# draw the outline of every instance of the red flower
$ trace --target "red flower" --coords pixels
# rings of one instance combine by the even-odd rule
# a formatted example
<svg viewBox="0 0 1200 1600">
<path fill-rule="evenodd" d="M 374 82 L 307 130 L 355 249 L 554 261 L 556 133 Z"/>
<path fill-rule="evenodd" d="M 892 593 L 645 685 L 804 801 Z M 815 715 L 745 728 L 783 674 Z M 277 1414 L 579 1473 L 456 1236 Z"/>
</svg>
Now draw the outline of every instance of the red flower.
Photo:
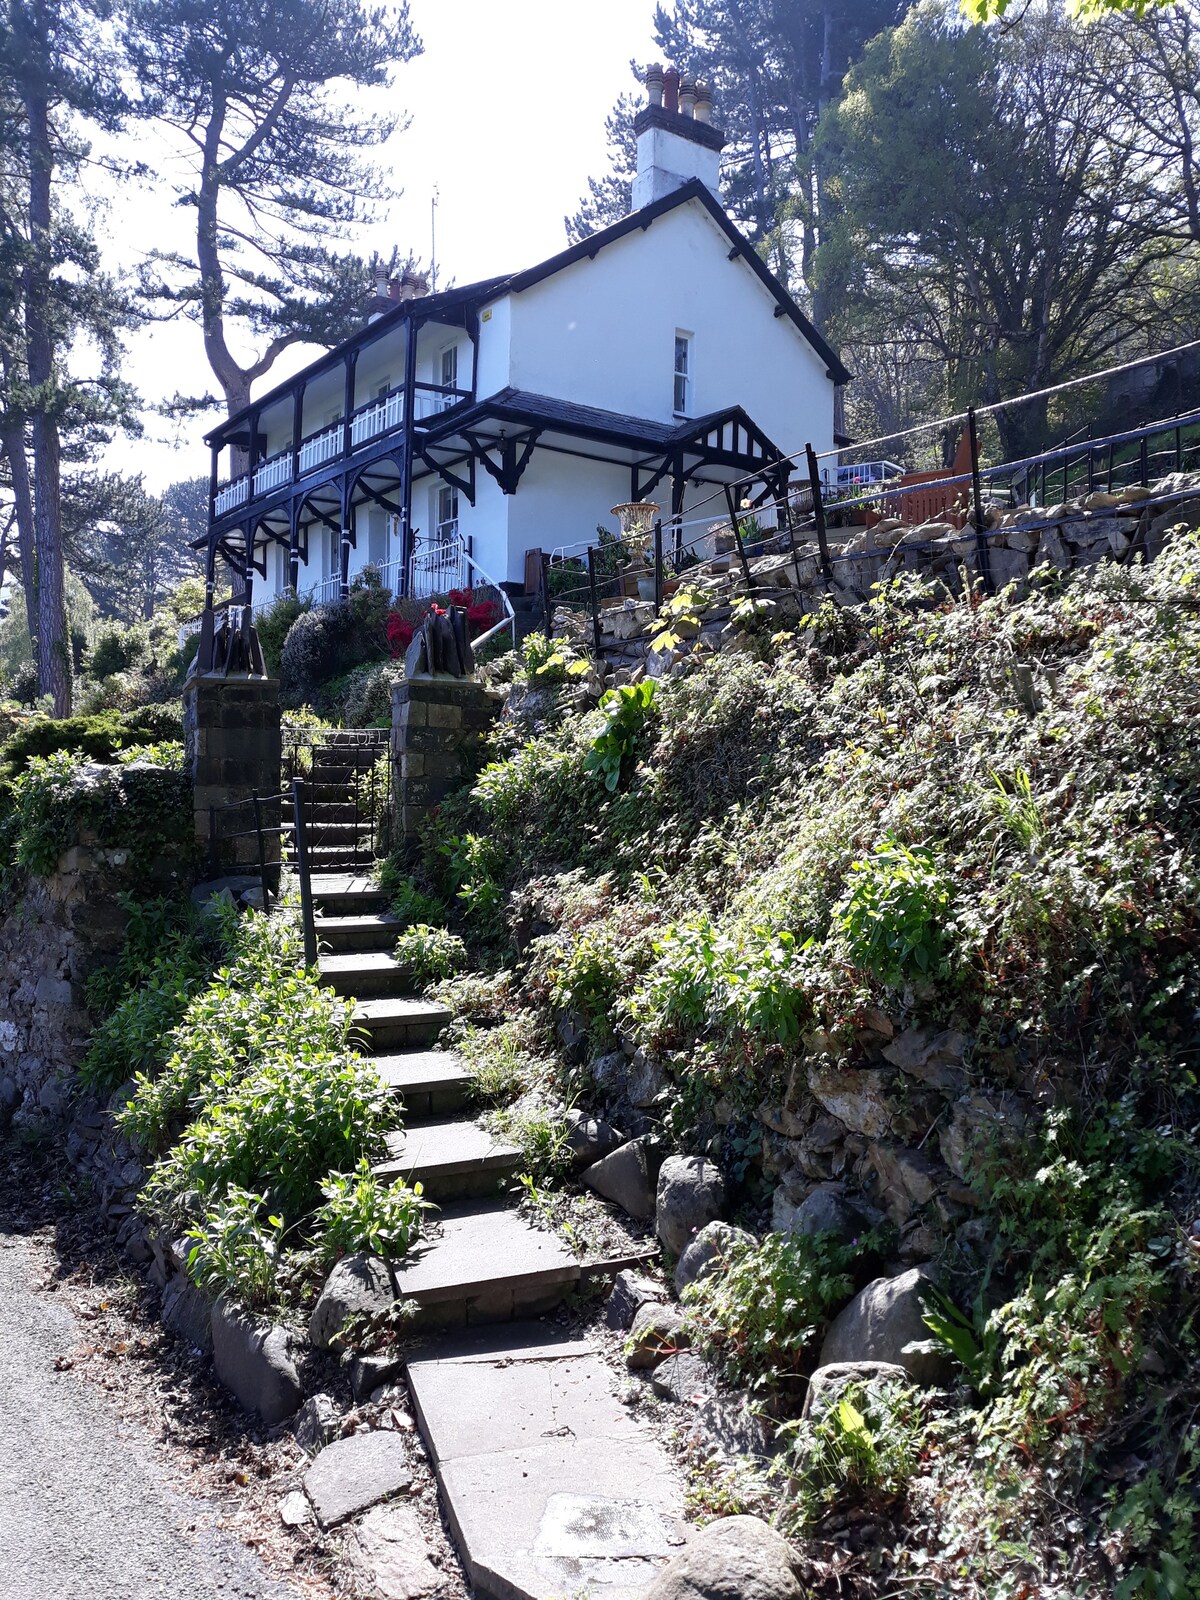
<svg viewBox="0 0 1200 1600">
<path fill-rule="evenodd" d="M 470 629 L 479 632 L 484 632 L 500 620 L 500 608 L 495 601 L 483 601 L 467 606 L 467 619 Z"/>
<path fill-rule="evenodd" d="M 453 589 L 449 591 L 448 598 L 451 604 L 460 607 L 469 607 L 471 603 L 471 590 Z"/>
<path fill-rule="evenodd" d="M 392 658 L 397 660 L 404 655 L 412 641 L 415 631 L 414 625 L 397 612 L 391 612 L 388 616 L 386 624 L 387 639 Z"/>
</svg>

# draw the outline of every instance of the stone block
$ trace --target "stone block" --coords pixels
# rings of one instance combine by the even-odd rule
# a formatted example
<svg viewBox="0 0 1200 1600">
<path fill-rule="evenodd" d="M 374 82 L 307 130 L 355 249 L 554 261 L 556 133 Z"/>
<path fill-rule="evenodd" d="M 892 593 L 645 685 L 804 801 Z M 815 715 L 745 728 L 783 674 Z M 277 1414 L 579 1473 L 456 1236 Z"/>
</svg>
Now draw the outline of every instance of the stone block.
<svg viewBox="0 0 1200 1600">
<path fill-rule="evenodd" d="M 244 1410 L 256 1412 L 271 1426 L 295 1414 L 304 1397 L 290 1351 L 286 1330 L 240 1311 L 222 1297 L 212 1309 L 211 1325 L 214 1365 L 218 1378 L 233 1393 Z"/>
<path fill-rule="evenodd" d="M 463 726 L 464 707 L 453 703 L 434 703 L 428 705 L 426 709 L 427 726 L 446 729 L 459 729 Z"/>
</svg>

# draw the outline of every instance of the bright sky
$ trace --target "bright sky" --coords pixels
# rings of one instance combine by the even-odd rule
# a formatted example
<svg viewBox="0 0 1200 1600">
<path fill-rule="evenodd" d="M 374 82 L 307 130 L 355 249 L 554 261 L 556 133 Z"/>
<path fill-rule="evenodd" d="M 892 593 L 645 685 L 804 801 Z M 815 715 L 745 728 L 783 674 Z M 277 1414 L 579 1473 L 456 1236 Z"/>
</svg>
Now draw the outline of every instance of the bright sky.
<svg viewBox="0 0 1200 1600">
<path fill-rule="evenodd" d="M 563 217 L 575 209 L 589 177 L 605 168 L 604 120 L 619 93 L 634 88 L 629 59 L 653 59 L 653 0 L 610 0 L 600 9 L 565 0 L 410 0 L 412 18 L 425 44 L 424 54 L 396 72 L 396 98 L 411 114 L 409 129 L 397 135 L 385 153 L 404 192 L 379 235 L 353 242 L 363 253 L 395 243 L 429 260 L 431 198 L 437 186 L 437 277 L 441 287 L 531 265 L 566 246 Z M 173 394 L 213 392 L 197 326 L 189 322 L 145 329 L 130 341 L 129 376 L 149 404 Z M 115 443 L 108 464 L 144 475 L 151 489 L 209 470 L 201 438 L 217 413 L 178 424 L 147 414 L 143 439 Z M 131 189 L 101 216 L 99 230 L 108 259 L 130 265 L 151 243 L 171 244 L 162 232 L 175 224 L 165 196 L 155 201 Z M 313 350 L 288 352 L 261 387 L 269 387 L 311 359 Z"/>
</svg>

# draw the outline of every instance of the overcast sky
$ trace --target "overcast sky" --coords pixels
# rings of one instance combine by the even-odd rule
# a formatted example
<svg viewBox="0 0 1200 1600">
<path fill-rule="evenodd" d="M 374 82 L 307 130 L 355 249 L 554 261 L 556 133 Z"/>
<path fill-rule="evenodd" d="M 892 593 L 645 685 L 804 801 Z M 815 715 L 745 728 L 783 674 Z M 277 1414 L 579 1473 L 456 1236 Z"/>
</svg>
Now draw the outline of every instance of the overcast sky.
<svg viewBox="0 0 1200 1600">
<path fill-rule="evenodd" d="M 653 58 L 653 0 L 610 0 L 596 8 L 565 0 L 410 0 L 411 14 L 425 45 L 424 55 L 397 70 L 395 94 L 412 121 L 387 147 L 386 156 L 404 193 L 378 234 L 353 243 L 365 252 L 394 242 L 427 261 L 430 254 L 430 201 L 436 188 L 438 283 L 462 282 L 530 265 L 566 246 L 562 217 L 575 209 L 589 177 L 605 167 L 604 120 L 619 93 L 634 88 L 628 61 Z M 175 393 L 213 392 L 196 324 L 182 323 L 145 330 L 130 341 L 129 375 L 149 404 Z M 108 454 L 111 466 L 143 473 L 151 489 L 209 470 L 201 437 L 216 415 L 175 424 L 147 413 L 143 440 L 116 442 Z M 171 212 L 132 189 L 109 203 L 98 224 L 108 259 L 128 266 L 154 243 L 170 245 Z M 288 352 L 262 387 L 267 387 L 311 360 L 313 350 Z"/>
</svg>

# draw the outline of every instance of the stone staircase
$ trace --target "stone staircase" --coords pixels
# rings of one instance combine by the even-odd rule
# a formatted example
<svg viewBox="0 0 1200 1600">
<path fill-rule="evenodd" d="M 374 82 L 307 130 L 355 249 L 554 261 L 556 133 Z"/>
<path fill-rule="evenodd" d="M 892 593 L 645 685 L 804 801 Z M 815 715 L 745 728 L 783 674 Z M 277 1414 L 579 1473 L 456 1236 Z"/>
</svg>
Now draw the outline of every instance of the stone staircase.
<svg viewBox="0 0 1200 1600">
<path fill-rule="evenodd" d="M 336 730 L 323 734 L 311 747 L 311 770 L 306 774 L 296 770 L 295 775 L 304 777 L 306 792 L 305 816 L 311 871 L 322 874 L 349 872 L 374 862 L 376 851 L 371 802 L 374 797 L 374 767 L 384 750 L 377 741 L 367 739 L 354 730 Z M 291 845 L 294 828 L 290 815 L 284 817 L 284 836 Z"/>
<path fill-rule="evenodd" d="M 419 1182 L 438 1206 L 427 1236 L 395 1270 L 399 1298 L 416 1303 L 415 1328 L 428 1336 L 404 1373 L 447 1518 L 473 1593 L 496 1600 L 540 1600 L 585 1592 L 595 1600 L 635 1600 L 684 1540 L 682 1491 L 671 1462 L 649 1430 L 620 1404 L 611 1370 L 595 1342 L 532 1319 L 552 1311 L 585 1280 L 610 1277 L 630 1261 L 581 1263 L 555 1235 L 525 1220 L 505 1187 L 521 1165 L 520 1151 L 494 1138 L 469 1111 L 471 1075 L 455 1054 L 430 1047 L 450 1017 L 446 1008 L 408 995 L 391 951 L 398 929 L 380 889 L 366 877 L 341 872 L 313 878 L 322 980 L 355 1001 L 354 1019 L 383 1083 L 404 1101 L 405 1126 L 375 1170 Z"/>
</svg>

